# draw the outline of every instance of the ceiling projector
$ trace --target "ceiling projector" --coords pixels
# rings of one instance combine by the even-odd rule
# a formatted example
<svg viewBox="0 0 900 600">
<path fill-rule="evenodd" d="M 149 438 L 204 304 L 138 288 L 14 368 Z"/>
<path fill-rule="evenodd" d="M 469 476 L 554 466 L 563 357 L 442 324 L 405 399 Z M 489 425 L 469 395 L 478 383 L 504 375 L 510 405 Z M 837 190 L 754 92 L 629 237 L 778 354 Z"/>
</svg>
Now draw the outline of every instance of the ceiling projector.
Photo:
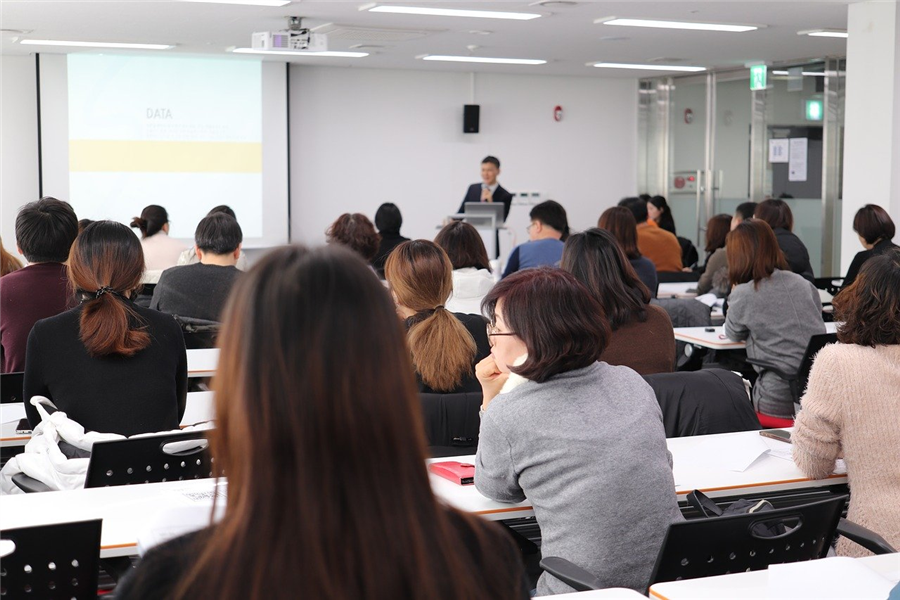
<svg viewBox="0 0 900 600">
<path fill-rule="evenodd" d="M 321 52 L 327 50 L 327 37 L 323 34 L 310 33 L 309 29 L 288 30 L 269 32 L 253 32 L 252 37 L 252 48 L 257 50 L 270 51 L 304 51 Z"/>
</svg>

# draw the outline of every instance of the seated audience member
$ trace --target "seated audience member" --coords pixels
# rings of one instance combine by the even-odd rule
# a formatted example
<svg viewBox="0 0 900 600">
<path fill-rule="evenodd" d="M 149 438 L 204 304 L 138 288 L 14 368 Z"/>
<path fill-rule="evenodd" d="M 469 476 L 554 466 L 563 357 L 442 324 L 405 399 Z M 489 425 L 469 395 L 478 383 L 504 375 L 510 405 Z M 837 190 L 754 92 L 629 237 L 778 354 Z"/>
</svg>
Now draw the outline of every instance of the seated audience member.
<svg viewBox="0 0 900 600">
<path fill-rule="evenodd" d="M 197 264 L 200 261 L 194 245 L 181 253 L 177 262 L 177 266 Z M 237 221 L 235 212 L 228 205 L 219 205 L 210 210 L 207 214 L 207 217 L 217 213 L 223 213 L 230 216 Z M 248 267 L 245 253 L 242 249 L 235 266 L 239 271 L 246 271 Z"/>
<path fill-rule="evenodd" d="M 490 350 L 486 334 L 486 322 L 481 315 L 450 312 L 445 306 L 452 293 L 452 266 L 446 253 L 435 243 L 425 240 L 416 240 L 402 243 L 389 256 L 385 269 L 385 274 L 400 315 L 407 330 L 407 340 L 416 372 L 420 391 L 446 393 L 480 391 L 480 386 L 474 374 L 474 365 L 489 354 Z"/>
<path fill-rule="evenodd" d="M 548 200 L 533 207 L 530 213 L 531 222 L 528 227 L 529 241 L 519 245 L 513 249 L 508 259 L 503 275 L 505 277 L 517 271 L 540 266 L 558 266 L 562 253 L 563 243 L 569 232 L 566 211 L 560 204 L 552 200 Z"/>
<path fill-rule="evenodd" d="M 612 233 L 640 280 L 649 290 L 652 298 L 657 297 L 658 281 L 656 268 L 652 261 L 641 255 L 637 245 L 637 235 L 636 224 L 633 214 L 626 208 L 618 206 L 609 208 L 602 213 L 598 222 L 598 227 Z"/>
<path fill-rule="evenodd" d="M 474 482 L 481 494 L 500 502 L 531 502 L 542 536 L 541 555 L 563 557 L 595 575 L 603 587 L 626 587 L 645 593 L 655 560 L 669 525 L 682 519 L 675 494 L 671 457 L 667 450 L 662 414 L 654 392 L 639 374 L 628 368 L 599 362 L 610 332 L 599 303 L 574 276 L 560 269 L 541 268 L 521 272 L 499 282 L 485 299 L 485 310 L 491 321 L 492 353 L 476 367 L 484 398 Z M 545 572 L 538 581 L 537 596 L 573 591 L 569 587 Z"/>
<path fill-rule="evenodd" d="M 20 372 L 25 369 L 26 345 L 30 331 L 37 321 L 61 313 L 75 305 L 67 277 L 65 262 L 68 258 L 71 246 L 78 233 L 78 219 L 68 203 L 47 196 L 22 207 L 16 219 L 15 232 L 18 251 L 27 259 L 28 266 L 0 278 L 0 346 L 3 373 Z"/>
<path fill-rule="evenodd" d="M 168 236 L 170 225 L 166 209 L 157 205 L 151 205 L 144 208 L 140 216 L 133 219 L 130 226 L 139 229 L 141 233 L 141 244 L 143 251 L 146 271 L 160 271 L 177 265 L 181 253 L 187 249 L 183 243 Z"/>
<path fill-rule="evenodd" d="M 4 276 L 10 273 L 18 270 L 22 268 L 22 263 L 18 258 L 9 252 L 3 247 L 2 240 L 0 240 L 0 277 Z"/>
<path fill-rule="evenodd" d="M 719 277 L 719 281 L 727 281 L 727 257 L 725 245 L 732 221 L 732 216 L 725 214 L 719 214 L 708 220 L 706 232 L 706 244 L 705 248 L 706 256 L 704 270 L 700 277 L 697 288 L 700 295 L 715 291 L 716 295 L 724 296 L 728 294 L 729 289 L 715 289 L 714 277 L 721 272 L 726 272 L 726 277 Z"/>
<path fill-rule="evenodd" d="M 371 221 L 364 215 L 360 213 L 343 213 L 326 231 L 327 240 L 328 244 L 340 244 L 346 246 L 357 253 L 370 265 L 378 252 L 380 237 Z"/>
<path fill-rule="evenodd" d="M 574 234 L 566 241 L 560 268 L 575 276 L 593 295 L 601 305 L 612 332 L 600 359 L 609 364 L 630 367 L 642 375 L 673 372 L 675 357 L 675 343 L 673 327 L 667 312 L 661 307 L 650 303 L 650 293 L 637 276 L 613 235 L 609 231 L 593 228 L 581 233 Z"/>
<path fill-rule="evenodd" d="M 900 546 L 900 441 L 900 408 L 898 401 L 900 378 L 900 250 L 889 250 L 866 261 L 854 283 L 836 297 L 834 303 L 836 320 L 844 321 L 838 328 L 838 344 L 826 346 L 816 356 L 792 437 L 794 461 L 807 476 L 818 479 L 826 478 L 834 472 L 835 459 L 844 458 L 852 492 L 847 519 L 881 534 L 895 548 Z M 837 546 L 837 554 L 862 557 L 871 553 L 842 537 Z"/>
<path fill-rule="evenodd" d="M 481 314 L 481 301 L 495 283 L 484 243 L 479 233 L 471 224 L 461 221 L 454 221 L 445 226 L 433 241 L 447 253 L 453 268 L 452 277 L 453 293 L 445 305 L 448 311 L 468 314 Z"/>
<path fill-rule="evenodd" d="M 647 198 L 648 222 L 652 224 L 655 223 L 661 228 L 677 236 L 674 220 L 666 200 L 663 196 L 658 195 Z"/>
<path fill-rule="evenodd" d="M 652 226 L 647 223 L 648 216 L 647 203 L 639 198 L 626 198 L 618 203 L 632 212 L 636 223 L 637 231 L 637 243 L 641 254 L 653 262 L 658 272 L 682 272 L 682 249 L 675 235 L 659 227 Z"/>
<path fill-rule="evenodd" d="M 195 250 L 200 263 L 169 268 L 163 272 L 153 292 L 150 308 L 181 317 L 214 321 L 218 321 L 230 290 L 242 273 L 235 266 L 241 253 L 242 231 L 236 220 L 227 214 L 219 212 L 205 217 L 199 224 L 195 233 Z"/>
<path fill-rule="evenodd" d="M 528 599 L 519 551 L 512 539 L 495 524 L 444 504 L 434 497 L 425 465 L 426 444 L 409 354 L 388 295 L 360 258 L 339 246 L 310 251 L 297 247 L 281 247 L 264 256 L 237 285 L 225 313 L 219 370 L 213 380 L 218 427 L 210 432 L 212 453 L 228 479 L 228 502 L 218 523 L 152 548 L 117 590 L 117 599 L 134 600 L 165 598 L 213 598 L 220 600 L 302 597 L 317 598 L 424 598 L 443 600 L 466 598 Z"/>
<path fill-rule="evenodd" d="M 48 398 L 61 410 L 87 430 L 128 436 L 177 428 L 184 413 L 187 387 L 186 351 L 181 329 L 171 316 L 135 305 L 131 299 L 140 285 L 145 262 L 139 241 L 124 225 L 110 221 L 96 221 L 83 231 L 73 244 L 68 267 L 69 281 L 82 302 L 76 308 L 37 322 L 29 335 L 25 368 L 24 395 L 28 400 L 39 394 Z M 37 410 L 26 402 L 26 414 L 33 427 L 41 421 Z"/>
<path fill-rule="evenodd" d="M 853 227 L 865 249 L 856 254 L 848 269 L 842 285 L 842 289 L 850 286 L 855 280 L 863 264 L 871 258 L 888 252 L 899 247 L 891 242 L 896 232 L 895 225 L 890 216 L 882 207 L 872 204 L 868 204 L 858 210 L 854 218 Z"/>
<path fill-rule="evenodd" d="M 772 230 L 764 220 L 754 219 L 740 223 L 735 230 L 728 234 L 726 246 L 730 282 L 734 286 L 729 297 L 729 306 L 724 325 L 725 334 L 733 341 L 746 341 L 747 358 L 767 363 L 785 372 L 796 372 L 804 355 L 811 336 L 825 332 L 819 295 L 815 287 L 789 269 Z M 773 373 L 761 367 L 753 366 L 759 375 L 752 392 L 754 408 L 766 416 L 793 419 L 795 408 L 788 383 Z"/>
<path fill-rule="evenodd" d="M 86 227 L 94 222 L 93 220 L 85 218 L 86 219 L 80 219 L 78 222 L 78 230 L 80 234 Z"/>
<path fill-rule="evenodd" d="M 394 248 L 409 239 L 400 234 L 402 223 L 402 215 L 398 207 L 392 203 L 384 203 L 377 210 L 375 216 L 375 225 L 380 236 L 380 242 L 376 256 L 372 263 L 380 277 L 384 279 L 384 266 L 388 256 Z"/>
<path fill-rule="evenodd" d="M 767 199 L 757 205 L 754 214 L 754 218 L 763 220 L 772 228 L 790 269 L 812 283 L 815 280 L 807 249 L 801 240 L 792 232 L 793 226 L 793 216 L 790 207 L 783 199 Z"/>
<path fill-rule="evenodd" d="M 736 207 L 734 215 L 732 216 L 730 228 L 733 231 L 737 226 L 737 225 L 746 220 L 752 219 L 758 203 L 754 202 L 745 202 L 740 204 Z"/>
</svg>

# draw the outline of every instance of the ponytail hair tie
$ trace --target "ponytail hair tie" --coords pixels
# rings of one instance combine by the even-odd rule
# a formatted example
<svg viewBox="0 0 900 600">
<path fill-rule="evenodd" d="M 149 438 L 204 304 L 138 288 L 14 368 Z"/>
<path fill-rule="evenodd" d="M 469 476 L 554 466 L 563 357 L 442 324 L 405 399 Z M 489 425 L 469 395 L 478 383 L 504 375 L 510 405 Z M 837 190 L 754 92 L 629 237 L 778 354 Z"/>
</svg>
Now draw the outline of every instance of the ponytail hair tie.
<svg viewBox="0 0 900 600">
<path fill-rule="evenodd" d="M 409 320 L 410 324 L 416 324 L 421 322 L 432 316 L 433 314 L 439 310 L 446 310 L 444 305 L 439 305 L 431 309 L 426 309 L 419 311 L 412 316 Z"/>
</svg>

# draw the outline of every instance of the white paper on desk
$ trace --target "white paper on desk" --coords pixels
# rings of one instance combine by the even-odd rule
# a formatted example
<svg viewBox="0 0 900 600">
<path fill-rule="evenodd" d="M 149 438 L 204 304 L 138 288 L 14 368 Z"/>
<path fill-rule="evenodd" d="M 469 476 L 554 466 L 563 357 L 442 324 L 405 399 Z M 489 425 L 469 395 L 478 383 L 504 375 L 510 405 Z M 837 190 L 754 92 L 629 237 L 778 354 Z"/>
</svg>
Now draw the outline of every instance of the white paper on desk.
<svg viewBox="0 0 900 600">
<path fill-rule="evenodd" d="M 710 307 L 714 307 L 719 299 L 715 294 L 711 293 L 700 295 L 693 299 L 700 302 Z"/>
<path fill-rule="evenodd" d="M 9 404 L 5 405 L 0 408 L 0 418 L 3 424 L 13 422 L 17 422 L 26 416 L 24 404 L 20 403 L 17 403 L 13 405 Z"/>
<path fill-rule="evenodd" d="M 684 460 L 690 463 L 708 468 L 742 472 L 750 466 L 769 449 L 760 436 L 743 436 L 737 439 L 733 436 L 718 436 L 705 439 L 685 454 Z"/>
<path fill-rule="evenodd" d="M 829 599 L 886 600 L 895 583 L 869 568 L 857 560 L 849 557 L 833 557 L 823 559 L 794 563 L 771 565 L 768 570 L 768 598 L 772 599 L 815 600 Z"/>
</svg>

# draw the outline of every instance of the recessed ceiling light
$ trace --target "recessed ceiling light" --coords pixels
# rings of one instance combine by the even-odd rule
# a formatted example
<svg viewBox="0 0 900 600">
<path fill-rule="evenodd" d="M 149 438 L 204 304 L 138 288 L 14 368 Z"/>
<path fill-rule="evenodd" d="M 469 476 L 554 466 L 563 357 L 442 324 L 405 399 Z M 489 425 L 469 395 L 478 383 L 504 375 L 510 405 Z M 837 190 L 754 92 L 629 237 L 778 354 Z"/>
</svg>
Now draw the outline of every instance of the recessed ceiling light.
<svg viewBox="0 0 900 600">
<path fill-rule="evenodd" d="M 291 3 L 291 0 L 178 0 L 181 2 L 205 3 L 241 5 L 256 6 L 267 6 L 278 7 L 287 5 Z"/>
<path fill-rule="evenodd" d="M 751 25 L 719 24 L 713 23 L 691 22 L 684 22 L 657 20 L 637 19 L 609 17 L 594 20 L 595 24 L 653 28 L 675 29 L 709 31 L 730 32 L 745 32 L 759 29 L 761 26 Z"/>
<path fill-rule="evenodd" d="M 804 35 L 814 37 L 846 38 L 849 36 L 848 32 L 844 30 L 830 29 L 815 29 L 813 30 L 807 30 L 799 31 L 797 35 Z"/>
<path fill-rule="evenodd" d="M 690 66 L 664 65 L 656 64 L 631 64 L 619 63 L 597 62 L 595 63 L 586 63 L 590 66 L 602 68 L 642 70 L 663 71 L 692 72 L 706 71 L 706 67 Z"/>
<path fill-rule="evenodd" d="M 57 46 L 76 47 L 107 48 L 130 49 L 157 50 L 166 50 L 174 47 L 175 45 L 159 44 L 121 43 L 74 41 L 52 40 L 25 39 L 18 43 L 25 45 Z"/>
<path fill-rule="evenodd" d="M 539 18 L 543 15 L 536 13 L 504 12 L 498 11 L 471 10 L 440 8 L 385 5 L 368 4 L 361 7 L 360 10 L 372 12 L 385 13 L 418 15 L 435 16 L 497 19 L 528 20 Z"/>
<path fill-rule="evenodd" d="M 323 57 L 346 58 L 360 58 L 369 56 L 369 53 L 363 52 L 327 51 L 281 51 L 265 50 L 250 48 L 234 48 L 230 52 L 242 54 L 273 55 L 300 57 Z"/>
<path fill-rule="evenodd" d="M 546 64 L 547 60 L 533 59 L 500 58 L 465 56 L 431 55 L 419 56 L 422 60 L 431 61 L 440 61 L 470 63 L 510 64 L 519 65 L 539 65 Z"/>
<path fill-rule="evenodd" d="M 826 73 L 820 72 L 803 71 L 800 73 L 802 76 L 817 77 L 822 77 L 826 76 Z M 774 75 L 787 76 L 791 74 L 789 70 L 773 70 L 771 73 Z"/>
</svg>

